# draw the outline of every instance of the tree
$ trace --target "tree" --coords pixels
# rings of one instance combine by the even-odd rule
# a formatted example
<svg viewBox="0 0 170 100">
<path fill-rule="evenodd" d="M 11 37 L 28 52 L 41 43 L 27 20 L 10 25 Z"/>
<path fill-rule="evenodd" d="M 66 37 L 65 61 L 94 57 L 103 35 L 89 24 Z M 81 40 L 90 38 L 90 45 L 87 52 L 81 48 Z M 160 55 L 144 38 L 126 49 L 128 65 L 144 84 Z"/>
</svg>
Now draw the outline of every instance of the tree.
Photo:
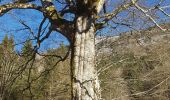
<svg viewBox="0 0 170 100">
<path fill-rule="evenodd" d="M 12 85 L 10 84 L 14 83 L 11 81 L 13 80 L 15 76 L 14 71 L 15 73 L 16 67 L 17 57 L 14 51 L 13 44 L 14 46 L 14 41 L 12 37 L 10 38 L 8 38 L 8 35 L 5 35 L 4 39 L 2 41 L 0 48 L 1 52 L 0 53 L 0 98 L 7 99 L 8 99 L 9 95 L 10 97 L 12 93 L 11 92 L 12 89 L 11 88 Z"/>
<path fill-rule="evenodd" d="M 43 14 L 44 18 L 39 26 L 38 33 L 33 35 L 35 40 L 37 40 L 37 44 L 36 48 L 39 48 L 44 40 L 48 38 L 53 31 L 60 33 L 67 38 L 70 43 L 71 51 L 71 55 L 72 91 L 72 100 L 96 100 L 100 99 L 100 85 L 95 67 L 95 36 L 96 31 L 104 27 L 104 25 L 109 24 L 112 22 L 111 26 L 116 25 L 116 27 L 120 25 L 131 27 L 128 21 L 123 21 L 126 23 L 117 22 L 117 15 L 121 12 L 126 11 L 128 8 L 131 12 L 133 9 L 137 10 L 135 13 L 142 12 L 138 14 L 143 14 L 157 26 L 161 29 L 165 31 L 156 21 L 151 15 L 153 10 L 160 10 L 163 14 L 168 15 L 164 10 L 166 8 L 161 6 L 163 1 L 161 0 L 153 6 L 148 8 L 140 4 L 139 0 L 122 0 L 119 5 L 114 8 L 107 7 L 105 6 L 106 0 L 63 0 L 65 1 L 56 0 L 56 3 L 63 5 L 60 10 L 55 8 L 54 1 L 50 0 L 40 0 L 41 5 L 36 4 L 35 0 L 16 0 L 12 3 L 5 4 L 0 6 L 0 14 L 1 16 L 13 9 L 32 9 L 40 11 Z M 44 22 L 48 19 L 50 23 L 50 26 L 47 33 L 45 35 L 41 35 L 44 33 L 42 29 Z M 24 22 L 20 21 L 21 24 L 28 29 L 31 29 Z M 67 14 L 73 15 L 73 18 L 64 17 Z M 111 0 L 110 2 L 113 4 L 117 2 Z M 104 13 L 98 13 L 103 9 Z M 113 20 L 115 17 L 116 21 Z M 106 14 L 106 10 L 108 11 Z M 134 15 L 133 13 L 130 14 Z"/>
<path fill-rule="evenodd" d="M 5 51 L 8 52 L 13 52 L 14 50 L 14 39 L 12 35 L 10 38 L 9 38 L 7 34 L 6 34 L 4 38 L 5 39 L 3 39 L 1 44 L 3 49 L 4 49 L 4 53 Z"/>
<path fill-rule="evenodd" d="M 27 41 L 26 41 L 23 48 L 22 49 L 22 54 L 27 60 L 29 56 L 30 58 L 33 54 L 33 48 L 32 44 L 30 40 L 29 40 Z"/>
</svg>

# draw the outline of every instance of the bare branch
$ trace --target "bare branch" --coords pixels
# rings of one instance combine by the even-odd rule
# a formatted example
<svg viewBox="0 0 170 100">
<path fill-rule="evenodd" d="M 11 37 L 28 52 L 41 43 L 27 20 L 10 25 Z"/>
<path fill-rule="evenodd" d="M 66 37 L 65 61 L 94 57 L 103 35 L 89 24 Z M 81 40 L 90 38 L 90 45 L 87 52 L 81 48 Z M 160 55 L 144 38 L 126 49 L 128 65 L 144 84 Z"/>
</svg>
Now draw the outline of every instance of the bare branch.
<svg viewBox="0 0 170 100">
<path fill-rule="evenodd" d="M 15 3 L 13 4 L 9 4 L 1 5 L 0 8 L 0 16 L 1 16 L 9 11 L 13 9 L 34 9 L 39 11 L 44 12 L 44 9 L 42 7 L 38 6 L 34 5 L 36 4 L 31 4 L 19 3 Z"/>
<path fill-rule="evenodd" d="M 142 95 L 146 94 L 151 91 L 158 87 L 164 83 L 168 80 L 169 80 L 170 76 L 167 77 L 167 78 L 162 81 L 158 84 L 148 90 L 141 92 L 136 93 L 129 95 L 125 95 L 117 98 L 113 98 L 112 100 L 116 100 L 121 98 L 121 97 L 134 96 L 138 95 Z"/>
<path fill-rule="evenodd" d="M 159 28 L 163 31 L 166 31 L 166 29 L 164 29 L 156 22 L 154 18 L 147 13 L 149 11 L 145 10 L 137 4 L 136 0 L 131 0 L 135 7 L 143 13 L 146 15 L 144 16 L 146 16 Z"/>
<path fill-rule="evenodd" d="M 133 3 L 131 2 L 120 6 L 117 8 L 111 13 L 106 14 L 102 16 L 99 16 L 99 18 L 106 18 L 108 20 L 112 19 L 114 17 L 119 13 L 122 11 L 127 9 L 133 5 Z M 97 17 L 97 19 L 98 19 L 98 18 Z"/>
<path fill-rule="evenodd" d="M 33 31 L 30 26 L 27 25 L 24 21 L 20 19 L 14 14 L 10 12 L 9 13 L 11 16 L 12 14 L 12 18 L 13 17 L 20 23 L 27 29 L 28 29 L 30 33 L 31 33 L 34 38 L 36 38 L 36 37 Z"/>
</svg>

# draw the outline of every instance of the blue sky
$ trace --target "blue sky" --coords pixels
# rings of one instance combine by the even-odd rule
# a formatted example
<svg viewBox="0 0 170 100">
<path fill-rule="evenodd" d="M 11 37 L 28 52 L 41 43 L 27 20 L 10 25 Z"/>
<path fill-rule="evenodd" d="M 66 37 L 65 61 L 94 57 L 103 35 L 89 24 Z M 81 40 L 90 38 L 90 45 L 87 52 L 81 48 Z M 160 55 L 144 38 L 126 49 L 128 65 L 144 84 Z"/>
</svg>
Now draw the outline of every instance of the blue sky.
<svg viewBox="0 0 170 100">
<path fill-rule="evenodd" d="M 6 34 L 8 34 L 8 36 L 13 35 L 15 40 L 16 45 L 17 44 L 22 42 L 29 38 L 33 38 L 33 37 L 28 30 L 21 30 L 19 29 L 23 29 L 23 25 L 18 22 L 18 19 L 20 19 L 26 23 L 34 32 L 35 33 L 39 32 L 37 30 L 43 18 L 42 12 L 41 14 L 40 12 L 33 10 L 28 9 L 26 10 L 13 10 L 9 12 L 13 14 L 14 15 L 8 14 L 6 14 L 1 17 L 0 18 L 0 40 L 1 42 L 5 35 Z M 62 35 L 55 32 L 54 32 L 50 35 L 49 39 L 47 39 L 42 43 L 41 48 L 40 50 L 43 51 L 49 48 L 57 48 L 59 46 L 61 42 L 64 42 L 65 44 L 69 44 L 68 43 L 64 37 Z M 16 50 L 20 50 L 22 47 L 22 45 L 17 45 L 16 48 Z M 47 25 L 48 23 L 48 19 L 45 24 Z M 35 45 L 35 41 L 33 41 L 34 46 Z M 44 26 L 45 28 L 45 25 Z M 21 31 L 18 31 L 19 30 Z"/>
<path fill-rule="evenodd" d="M 24 27 L 13 17 L 9 14 L 3 15 L 5 16 L 0 17 L 0 41 L 2 40 L 5 34 L 12 35 L 14 36 L 16 44 L 17 43 L 24 41 L 28 38 L 34 38 L 30 35 L 29 31 L 15 31 Z M 30 26 L 35 33 L 37 33 L 38 26 L 40 23 L 43 17 L 43 16 L 40 12 L 33 10 L 12 10 L 11 13 L 15 14 L 18 18 L 23 20 L 24 22 Z M 68 44 L 68 43 L 65 38 L 61 35 L 55 32 L 53 32 L 49 38 L 50 39 L 45 40 L 42 44 L 41 51 L 45 50 L 49 48 L 57 48 L 60 44 L 62 42 L 66 43 L 64 44 Z M 111 30 L 110 28 L 106 28 L 106 29 L 100 32 L 105 33 L 109 34 L 119 34 L 120 32 L 124 32 L 129 31 L 129 28 L 121 26 L 120 26 L 116 29 L 118 30 Z M 161 0 L 141 0 L 144 5 L 149 6 L 149 7 L 154 5 Z M 116 21 L 122 21 L 123 23 L 123 19 L 127 18 L 127 12 L 123 12 L 118 15 L 121 19 L 116 19 Z M 111 7 L 115 5 L 120 2 L 122 1 L 120 0 L 110 0 L 110 5 Z M 170 0 L 165 0 L 165 3 L 162 4 L 162 6 L 170 5 Z M 157 12 L 161 19 L 166 18 L 162 13 L 158 12 Z M 9 0 L 3 0 L 0 4 L 6 4 L 4 3 L 11 1 Z M 19 45 L 15 47 L 17 48 L 15 49 L 20 50 L 22 46 L 20 45 Z M 57 9 L 61 9 L 61 6 L 63 5 L 56 5 Z M 142 23 L 138 20 L 136 20 L 136 24 L 140 24 Z M 169 13 L 170 13 L 170 10 L 165 10 Z M 70 17 L 71 19 L 71 16 L 67 16 L 67 18 Z M 35 2 L 38 4 L 39 4 L 39 2 Z M 47 20 L 46 25 L 48 22 Z M 107 9 L 110 10 L 112 9 Z M 110 30 L 111 32 L 109 32 Z"/>
</svg>

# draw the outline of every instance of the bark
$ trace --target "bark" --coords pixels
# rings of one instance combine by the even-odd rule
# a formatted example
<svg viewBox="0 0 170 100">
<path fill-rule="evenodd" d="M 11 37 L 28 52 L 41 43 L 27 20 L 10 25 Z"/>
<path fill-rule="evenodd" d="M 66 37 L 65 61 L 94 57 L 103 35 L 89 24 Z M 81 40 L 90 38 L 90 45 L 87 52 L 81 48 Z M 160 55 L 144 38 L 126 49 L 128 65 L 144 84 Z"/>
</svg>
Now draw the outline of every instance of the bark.
<svg viewBox="0 0 170 100">
<path fill-rule="evenodd" d="M 24 4 L 20 3 L 16 3 L 18 4 L 14 3 L 14 4 L 10 3 L 12 4 L 8 3 L 10 4 L 0 5 L 0 16 L 1 16 L 9 11 L 13 9 L 33 9 L 43 12 L 45 12 L 43 8 L 39 6 L 37 6 L 34 4 L 28 4 L 22 3 Z"/>
<path fill-rule="evenodd" d="M 99 100 L 100 98 L 100 92 L 99 88 L 100 88 L 99 82 L 95 67 L 95 28 L 93 22 L 88 16 L 81 16 L 77 18 L 76 27 L 77 28 L 76 31 L 74 41 L 73 53 L 72 58 L 72 69 L 73 73 L 72 80 L 72 99 L 75 100 Z"/>
<path fill-rule="evenodd" d="M 105 0 L 103 0 L 93 1 L 92 5 L 88 5 L 89 6 L 87 10 L 86 6 L 85 9 L 83 5 L 87 5 L 86 4 L 87 3 L 91 1 L 86 2 L 84 2 L 88 0 L 77 0 L 78 6 L 79 11 L 77 12 L 80 14 L 78 18 L 77 16 L 76 23 L 76 31 L 74 36 L 72 52 L 72 70 L 71 68 L 72 74 L 72 99 L 75 100 L 99 100 L 101 96 L 99 80 L 98 79 L 97 72 L 95 68 L 95 35 L 94 16 L 98 14 L 102 8 L 103 4 Z M 93 7 L 96 7 L 94 10 Z M 80 6 L 80 10 L 79 8 Z M 92 6 L 92 10 L 91 8 Z"/>
</svg>

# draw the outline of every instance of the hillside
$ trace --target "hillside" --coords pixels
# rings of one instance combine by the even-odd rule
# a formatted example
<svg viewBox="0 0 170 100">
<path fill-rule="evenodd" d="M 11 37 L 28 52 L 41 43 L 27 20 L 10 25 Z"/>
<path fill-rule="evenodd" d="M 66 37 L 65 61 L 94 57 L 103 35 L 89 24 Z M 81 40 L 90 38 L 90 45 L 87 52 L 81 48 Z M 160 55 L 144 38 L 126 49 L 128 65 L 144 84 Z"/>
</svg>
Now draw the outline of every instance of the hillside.
<svg viewBox="0 0 170 100">
<path fill-rule="evenodd" d="M 152 27 L 152 28 L 145 30 L 134 32 L 130 32 L 124 33 L 119 36 L 109 37 L 96 37 L 96 63 L 101 85 L 102 99 L 105 100 L 166 100 L 170 99 L 170 79 L 169 81 L 170 75 L 170 66 L 169 68 L 170 62 L 170 36 L 169 31 L 163 32 L 157 28 Z M 70 75 L 69 58 L 65 61 L 58 64 L 51 73 L 52 74 L 48 75 L 49 79 L 47 80 L 42 80 L 45 82 L 43 92 L 46 93 L 46 98 L 52 98 L 56 100 L 68 100 L 70 97 L 70 91 L 71 87 L 70 82 Z M 61 48 L 57 50 L 51 50 L 47 53 L 52 54 L 62 54 L 66 52 Z M 45 66 L 49 66 L 53 65 L 52 61 L 58 60 L 53 58 L 45 59 Z M 37 97 L 41 96 L 41 92 Z M 42 100 L 42 97 L 39 99 Z M 35 92 L 36 94 L 36 89 Z"/>
<path fill-rule="evenodd" d="M 170 66 L 169 68 L 170 62 L 170 36 L 169 31 L 165 32 L 160 31 L 158 28 L 153 27 L 149 29 L 136 32 L 131 32 L 125 33 L 121 35 L 115 39 L 115 37 L 106 38 L 97 45 L 97 63 L 100 75 L 101 82 L 102 86 L 102 95 L 105 100 L 138 100 L 170 100 L 170 93 L 169 89 L 170 85 Z M 168 24 L 164 26 L 168 28 Z"/>
<path fill-rule="evenodd" d="M 96 64 L 100 81 L 101 87 L 102 96 L 102 100 L 169 100 L 170 98 L 170 62 L 170 36 L 169 31 L 165 32 L 160 31 L 158 28 L 153 27 L 145 30 L 123 33 L 119 36 L 110 37 L 102 36 L 96 38 Z M 27 67 L 22 73 L 16 80 L 11 87 L 7 87 L 5 92 L 7 95 L 9 91 L 11 92 L 10 96 L 6 95 L 8 100 L 30 100 L 31 97 L 34 100 L 70 100 L 71 91 L 70 64 L 70 55 L 64 62 L 56 63 L 60 59 L 55 56 L 48 56 L 36 55 L 35 63 L 31 66 L 32 63 L 27 63 L 27 59 L 31 58 L 32 53 L 30 53 L 31 47 L 29 41 L 27 47 L 25 47 L 24 51 L 30 51 L 26 55 L 22 57 L 10 52 L 8 57 L 4 56 L 8 52 L 6 51 L 1 53 L 1 62 L 7 62 L 5 69 L 6 69 L 12 65 L 17 68 L 22 66 L 18 64 L 22 64 L 26 63 Z M 69 48 L 63 44 L 57 49 L 52 49 L 47 51 L 44 55 L 57 55 L 64 56 Z M 28 79 L 33 80 L 28 85 Z M 28 74 L 31 68 L 31 76 Z M 12 61 L 11 65 L 7 63 Z M 164 26 L 168 28 L 168 24 Z M 16 61 L 12 59 L 19 59 Z"/>
</svg>

